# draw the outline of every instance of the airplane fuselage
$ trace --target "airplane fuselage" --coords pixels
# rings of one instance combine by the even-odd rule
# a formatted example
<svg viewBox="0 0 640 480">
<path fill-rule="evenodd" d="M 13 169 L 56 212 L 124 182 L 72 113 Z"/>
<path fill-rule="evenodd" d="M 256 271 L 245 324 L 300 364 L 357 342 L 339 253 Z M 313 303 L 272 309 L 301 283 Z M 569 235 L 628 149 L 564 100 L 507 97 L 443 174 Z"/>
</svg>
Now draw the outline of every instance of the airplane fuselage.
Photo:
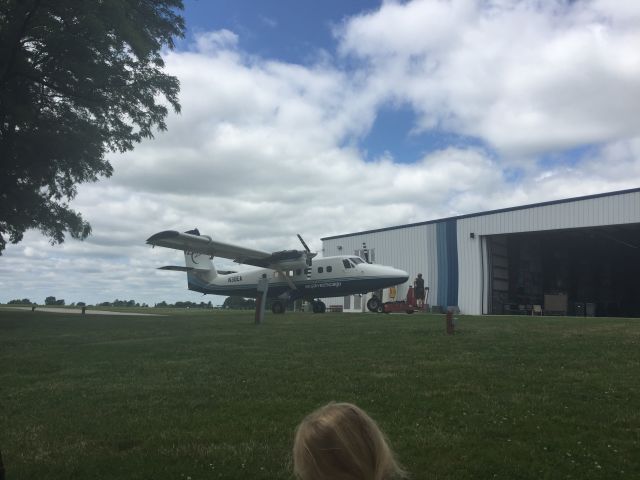
<svg viewBox="0 0 640 480">
<path fill-rule="evenodd" d="M 365 263 L 361 258 L 354 256 L 334 256 L 314 259 L 311 267 L 279 271 L 266 268 L 259 268 L 226 274 L 219 274 L 210 282 L 193 272 L 188 272 L 188 288 L 201 293 L 255 298 L 257 294 L 258 281 L 263 278 L 268 279 L 269 286 L 267 296 L 271 298 L 286 298 L 293 300 L 301 298 L 310 300 L 318 298 L 331 297 L 370 292 L 406 282 L 409 276 L 405 271 L 387 266 Z"/>
</svg>

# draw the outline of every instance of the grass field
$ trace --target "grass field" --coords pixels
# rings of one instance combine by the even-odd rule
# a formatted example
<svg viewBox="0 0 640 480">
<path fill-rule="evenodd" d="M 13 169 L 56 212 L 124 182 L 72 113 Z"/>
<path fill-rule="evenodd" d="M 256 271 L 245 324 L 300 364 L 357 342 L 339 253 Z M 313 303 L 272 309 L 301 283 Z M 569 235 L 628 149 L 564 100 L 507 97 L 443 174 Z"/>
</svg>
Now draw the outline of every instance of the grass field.
<svg viewBox="0 0 640 480">
<path fill-rule="evenodd" d="M 290 479 L 290 451 L 294 428 L 305 414 L 330 400 L 357 402 L 382 425 L 399 457 L 414 479 L 553 479 L 640 478 L 640 320 L 580 318 L 459 317 L 456 336 L 446 336 L 443 316 L 351 314 L 302 314 L 268 315 L 264 325 L 254 326 L 251 312 L 171 311 L 167 317 L 115 317 L 0 311 L 0 444 L 8 480 L 21 479 L 254 479 Z"/>
</svg>

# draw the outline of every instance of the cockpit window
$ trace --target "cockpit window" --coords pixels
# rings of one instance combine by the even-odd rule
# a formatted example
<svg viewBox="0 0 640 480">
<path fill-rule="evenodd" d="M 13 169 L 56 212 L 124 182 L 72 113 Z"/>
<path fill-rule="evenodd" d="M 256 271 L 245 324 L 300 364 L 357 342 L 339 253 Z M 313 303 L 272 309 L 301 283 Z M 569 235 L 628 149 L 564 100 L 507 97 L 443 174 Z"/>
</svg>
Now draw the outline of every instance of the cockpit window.
<svg viewBox="0 0 640 480">
<path fill-rule="evenodd" d="M 352 268 L 352 264 L 350 263 L 348 259 L 343 259 L 343 263 L 345 268 L 347 269 Z"/>
<path fill-rule="evenodd" d="M 361 258 L 357 257 L 351 257 L 350 259 L 353 263 L 357 265 L 357 264 L 364 263 L 364 262 Z"/>
</svg>

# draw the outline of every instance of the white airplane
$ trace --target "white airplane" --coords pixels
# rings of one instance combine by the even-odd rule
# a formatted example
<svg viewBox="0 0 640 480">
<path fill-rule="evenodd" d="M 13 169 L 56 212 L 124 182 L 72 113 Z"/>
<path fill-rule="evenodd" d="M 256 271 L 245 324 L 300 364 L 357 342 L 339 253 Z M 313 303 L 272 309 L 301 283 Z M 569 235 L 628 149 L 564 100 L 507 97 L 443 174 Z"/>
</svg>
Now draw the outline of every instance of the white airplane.
<svg viewBox="0 0 640 480">
<path fill-rule="evenodd" d="M 184 251 L 186 266 L 166 266 L 159 269 L 187 272 L 188 289 L 206 294 L 254 298 L 258 297 L 258 280 L 268 279 L 267 298 L 272 300 L 271 308 L 273 313 L 283 313 L 287 302 L 299 299 L 311 301 L 313 313 L 325 313 L 326 305 L 318 298 L 343 296 L 353 294 L 363 294 L 406 282 L 409 277 L 407 272 L 392 267 L 367 263 L 358 256 L 339 256 L 316 258 L 317 253 L 312 253 L 298 234 L 305 250 L 286 250 L 271 253 L 228 244 L 216 241 L 195 229 L 184 233 L 170 230 L 157 233 L 147 239 L 147 244 L 175 249 Z M 261 268 L 239 271 L 217 271 L 212 261 L 215 256 L 233 260 L 237 263 Z M 378 304 L 367 306 L 374 311 Z M 369 303 L 379 301 L 375 296 Z"/>
</svg>

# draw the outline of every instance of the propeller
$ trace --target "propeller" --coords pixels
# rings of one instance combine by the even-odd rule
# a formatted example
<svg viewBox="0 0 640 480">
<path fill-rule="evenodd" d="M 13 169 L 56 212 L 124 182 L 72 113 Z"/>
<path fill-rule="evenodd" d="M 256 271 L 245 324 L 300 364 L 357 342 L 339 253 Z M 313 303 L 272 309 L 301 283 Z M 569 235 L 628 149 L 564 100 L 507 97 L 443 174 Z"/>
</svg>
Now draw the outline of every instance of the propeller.
<svg viewBox="0 0 640 480">
<path fill-rule="evenodd" d="M 297 235 L 307 254 L 306 257 L 306 263 L 308 267 L 311 267 L 312 263 L 312 258 L 316 256 L 318 254 L 316 253 L 312 253 L 310 249 L 300 234 L 297 234 Z"/>
</svg>

